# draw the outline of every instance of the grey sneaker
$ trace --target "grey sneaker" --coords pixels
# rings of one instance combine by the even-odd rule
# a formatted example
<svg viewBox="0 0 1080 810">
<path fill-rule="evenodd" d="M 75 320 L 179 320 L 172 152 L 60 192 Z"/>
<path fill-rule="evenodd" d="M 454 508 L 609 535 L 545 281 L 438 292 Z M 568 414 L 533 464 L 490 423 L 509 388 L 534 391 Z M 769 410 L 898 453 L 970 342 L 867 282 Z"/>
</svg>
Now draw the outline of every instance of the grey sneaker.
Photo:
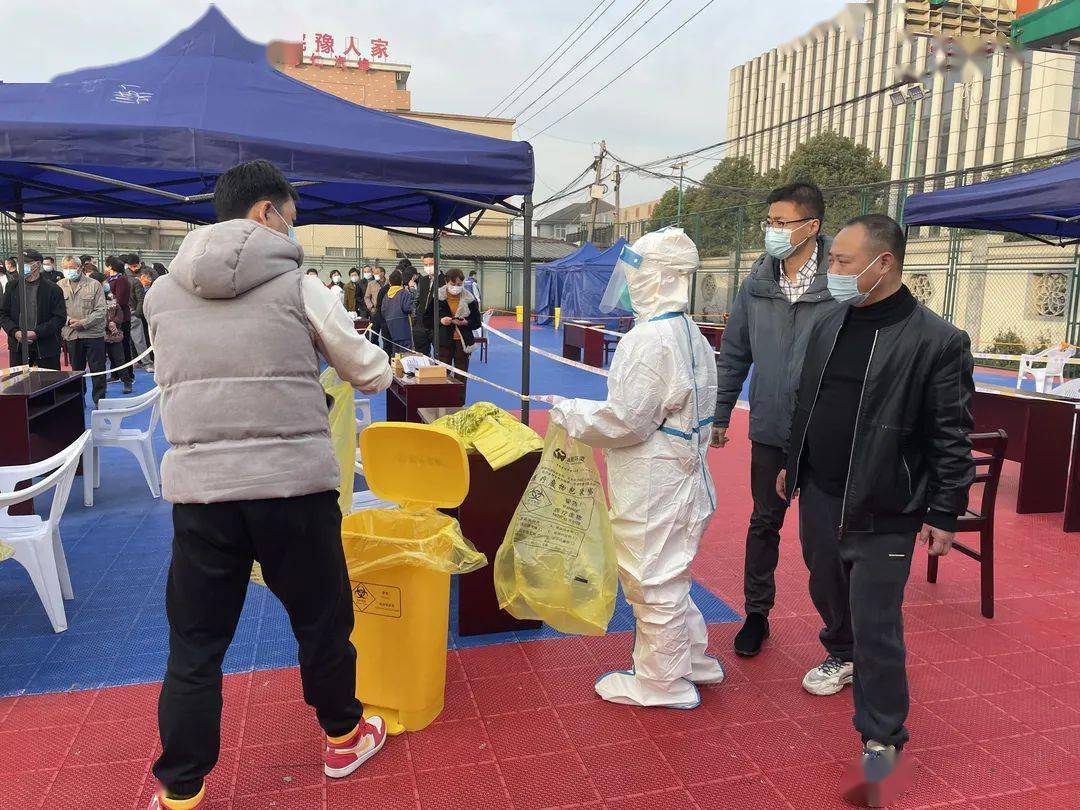
<svg viewBox="0 0 1080 810">
<path fill-rule="evenodd" d="M 885 745 L 874 740 L 870 740 L 865 744 L 861 762 L 862 769 L 865 780 L 865 805 L 869 807 L 885 807 L 889 800 L 886 788 L 886 783 L 896 768 L 898 758 L 900 753 L 894 745 Z"/>
<path fill-rule="evenodd" d="M 802 684 L 805 690 L 812 694 L 820 696 L 832 695 L 841 691 L 843 687 L 852 683 L 854 671 L 853 662 L 847 662 L 829 654 L 822 663 L 807 673 L 804 678 Z"/>
</svg>

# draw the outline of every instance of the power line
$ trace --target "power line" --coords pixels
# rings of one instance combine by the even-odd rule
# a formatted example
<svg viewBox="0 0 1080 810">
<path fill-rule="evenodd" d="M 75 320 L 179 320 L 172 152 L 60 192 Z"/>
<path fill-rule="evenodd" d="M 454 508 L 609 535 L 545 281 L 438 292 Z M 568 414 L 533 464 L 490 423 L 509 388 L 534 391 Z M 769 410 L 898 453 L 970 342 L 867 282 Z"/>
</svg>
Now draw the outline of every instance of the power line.
<svg viewBox="0 0 1080 810">
<path fill-rule="evenodd" d="M 536 75 L 554 54 L 558 53 L 574 34 L 585 25 L 605 0 L 600 0 L 578 25 L 536 68 L 489 110 L 486 114 L 490 116 L 495 110 L 513 103 L 539 79 L 541 75 Z M 554 65 L 603 15 L 613 5 L 616 0 L 610 0 L 608 4 L 592 22 L 581 33 L 573 42 L 548 65 L 548 69 Z M 514 97 L 510 98 L 519 88 L 535 75 L 537 77 L 525 87 Z"/>
<path fill-rule="evenodd" d="M 562 81 L 587 60 L 643 7 L 651 0 L 640 0 L 630 11 L 626 13 L 616 25 L 587 51 L 582 57 L 527 105 L 516 113 L 513 117 L 518 119 L 526 112 L 558 86 Z"/>
<path fill-rule="evenodd" d="M 646 26 L 650 23 L 671 4 L 672 0 L 668 0 L 662 6 L 617 45 L 612 48 L 600 61 L 593 65 L 584 73 L 578 77 L 577 82 L 581 82 L 603 64 L 610 57 Z M 515 126 L 520 127 L 532 120 L 542 113 L 549 107 L 558 100 L 557 98 L 550 101 L 523 121 L 518 121 Z"/>
<path fill-rule="evenodd" d="M 592 94 L 558 118 L 536 133 L 538 135 L 543 133 L 560 122 L 593 99 L 610 86 L 629 72 L 653 53 L 716 1 L 714 0 L 706 0 L 708 1 L 658 43 Z"/>
</svg>

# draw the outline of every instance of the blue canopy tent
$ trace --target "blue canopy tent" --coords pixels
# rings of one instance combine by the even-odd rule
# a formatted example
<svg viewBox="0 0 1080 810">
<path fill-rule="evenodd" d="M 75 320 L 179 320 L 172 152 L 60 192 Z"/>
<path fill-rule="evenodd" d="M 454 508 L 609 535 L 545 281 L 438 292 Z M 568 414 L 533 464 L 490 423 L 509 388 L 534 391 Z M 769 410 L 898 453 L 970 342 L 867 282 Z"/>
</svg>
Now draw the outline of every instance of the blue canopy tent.
<svg viewBox="0 0 1080 810">
<path fill-rule="evenodd" d="M 531 145 L 454 131 L 358 106 L 277 72 L 267 60 L 266 46 L 247 40 L 212 6 L 202 18 L 142 59 L 60 75 L 48 83 L 0 84 L 0 209 L 16 222 L 18 250 L 22 255 L 22 223 L 83 216 L 165 219 L 202 223 L 213 222 L 212 191 L 218 175 L 240 162 L 263 158 L 280 167 L 301 193 L 297 224 L 328 223 L 431 228 L 437 258 L 439 230 L 471 233 L 466 217 L 478 211 L 493 210 L 524 218 L 523 305 L 531 312 L 531 197 L 534 173 Z M 525 329 L 522 391 L 528 394 L 529 334 Z M 525 199 L 519 207 L 506 202 L 519 194 Z M 528 403 L 523 401 L 523 418 L 528 419 Z"/>
<path fill-rule="evenodd" d="M 568 255 L 536 267 L 536 324 L 545 325 L 553 319 L 555 308 L 560 306 L 562 298 L 562 286 L 563 272 L 574 264 L 599 255 L 601 251 L 589 241 Z"/>
<path fill-rule="evenodd" d="M 1022 234 L 1051 244 L 1064 245 L 1080 241 L 1080 158 L 1061 164 L 1020 174 L 970 185 L 916 195 L 906 200 L 903 222 L 906 226 L 933 225 L 991 231 L 1002 231 Z"/>
</svg>

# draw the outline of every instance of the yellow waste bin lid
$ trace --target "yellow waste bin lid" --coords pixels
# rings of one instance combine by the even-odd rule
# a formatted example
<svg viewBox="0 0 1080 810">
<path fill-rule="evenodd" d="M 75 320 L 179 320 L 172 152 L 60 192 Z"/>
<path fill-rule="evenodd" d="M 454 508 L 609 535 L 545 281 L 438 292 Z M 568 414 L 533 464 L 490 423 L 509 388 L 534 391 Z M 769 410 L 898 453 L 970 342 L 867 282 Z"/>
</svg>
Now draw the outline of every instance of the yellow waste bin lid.
<svg viewBox="0 0 1080 810">
<path fill-rule="evenodd" d="M 468 461 L 464 444 L 455 432 L 439 427 L 410 423 L 384 422 L 370 425 L 361 435 L 361 453 L 364 466 L 364 476 L 370 490 L 378 497 L 405 506 L 443 508 L 452 508 L 460 505 L 469 491 L 470 480 Z"/>
</svg>

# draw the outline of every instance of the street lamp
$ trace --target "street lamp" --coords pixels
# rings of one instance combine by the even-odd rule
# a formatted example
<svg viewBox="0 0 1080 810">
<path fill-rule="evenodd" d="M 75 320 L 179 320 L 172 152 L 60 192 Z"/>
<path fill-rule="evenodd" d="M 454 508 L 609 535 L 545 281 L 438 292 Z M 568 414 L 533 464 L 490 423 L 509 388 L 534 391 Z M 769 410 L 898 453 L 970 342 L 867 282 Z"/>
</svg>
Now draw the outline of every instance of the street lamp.
<svg viewBox="0 0 1080 810">
<path fill-rule="evenodd" d="M 915 132 L 916 116 L 916 104 L 928 95 L 926 88 L 920 83 L 914 83 L 893 90 L 888 94 L 894 106 L 907 106 L 907 127 L 902 162 L 902 180 L 898 195 L 897 218 L 899 224 L 903 226 L 903 217 L 908 185 L 911 174 L 911 166 Z"/>
<path fill-rule="evenodd" d="M 677 213 L 677 225 L 681 228 L 681 217 L 683 205 L 683 195 L 684 173 L 687 162 L 681 161 L 670 166 L 670 168 L 679 170 L 679 187 Z"/>
</svg>

